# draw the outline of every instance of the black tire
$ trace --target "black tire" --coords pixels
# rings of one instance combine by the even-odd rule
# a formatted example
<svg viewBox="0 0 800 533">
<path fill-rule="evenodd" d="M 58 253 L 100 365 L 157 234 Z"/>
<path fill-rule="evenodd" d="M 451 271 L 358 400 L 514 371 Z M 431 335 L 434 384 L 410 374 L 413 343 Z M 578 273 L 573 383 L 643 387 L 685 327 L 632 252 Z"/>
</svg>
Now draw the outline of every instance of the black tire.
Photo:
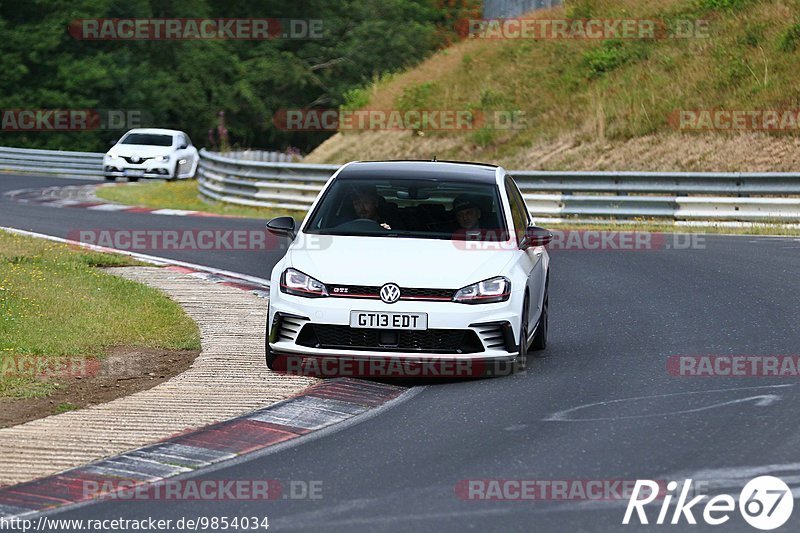
<svg viewBox="0 0 800 533">
<path fill-rule="evenodd" d="M 116 177 L 114 176 L 110 176 L 106 175 L 104 177 L 106 181 L 110 181 L 112 182 L 116 181 Z"/>
<path fill-rule="evenodd" d="M 529 298 L 527 294 L 526 295 L 523 304 L 521 316 L 520 336 L 518 346 L 518 355 L 513 364 L 512 370 L 514 373 L 523 371 L 527 368 L 528 352 L 528 344 L 527 340 L 528 336 L 528 318 Z"/>
<path fill-rule="evenodd" d="M 139 177 L 130 176 L 129 178 L 128 176 L 128 182 L 137 182 L 139 181 Z"/>
<path fill-rule="evenodd" d="M 174 181 L 178 180 L 179 168 L 179 163 L 176 163 L 173 175 L 167 178 L 168 181 Z"/>
<path fill-rule="evenodd" d="M 275 353 L 271 351 L 269 344 L 269 340 L 267 338 L 266 343 L 265 350 L 266 360 L 266 364 L 269 369 L 274 371 L 277 370 L 275 363 L 278 357 Z"/>
<path fill-rule="evenodd" d="M 269 343 L 269 323 L 266 327 L 265 348 L 265 354 L 266 364 L 269 369 L 274 371 L 277 370 L 275 363 L 278 357 L 271 349 Z M 267 309 L 267 320 L 269 320 L 269 309 Z"/>
<path fill-rule="evenodd" d="M 536 332 L 531 345 L 532 351 L 540 351 L 545 349 L 547 345 L 548 331 L 549 301 L 549 284 L 546 284 L 544 297 L 543 298 L 542 309 L 539 320 L 537 323 Z"/>
</svg>

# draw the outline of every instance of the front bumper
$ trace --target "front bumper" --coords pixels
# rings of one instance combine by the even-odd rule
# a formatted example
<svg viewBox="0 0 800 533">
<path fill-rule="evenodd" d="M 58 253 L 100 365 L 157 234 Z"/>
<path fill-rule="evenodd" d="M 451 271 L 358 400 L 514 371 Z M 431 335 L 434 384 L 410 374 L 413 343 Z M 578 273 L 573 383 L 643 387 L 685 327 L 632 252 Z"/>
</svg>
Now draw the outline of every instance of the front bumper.
<svg viewBox="0 0 800 533">
<path fill-rule="evenodd" d="M 401 301 L 388 305 L 379 300 L 332 297 L 309 299 L 272 291 L 268 321 L 268 343 L 273 352 L 284 355 L 342 358 L 357 360 L 392 359 L 405 362 L 422 361 L 514 361 L 517 355 L 522 295 L 514 293 L 508 301 L 490 304 L 470 305 L 451 302 Z M 428 313 L 428 329 L 420 331 L 408 330 L 386 330 L 350 328 L 350 312 L 355 310 L 373 312 Z"/>
<path fill-rule="evenodd" d="M 106 157 L 104 160 L 104 175 L 110 177 L 164 178 L 169 177 L 173 177 L 175 170 L 175 163 L 171 161 L 158 162 L 154 160 L 148 160 L 137 164 L 128 162 L 122 158 L 111 159 Z"/>
</svg>

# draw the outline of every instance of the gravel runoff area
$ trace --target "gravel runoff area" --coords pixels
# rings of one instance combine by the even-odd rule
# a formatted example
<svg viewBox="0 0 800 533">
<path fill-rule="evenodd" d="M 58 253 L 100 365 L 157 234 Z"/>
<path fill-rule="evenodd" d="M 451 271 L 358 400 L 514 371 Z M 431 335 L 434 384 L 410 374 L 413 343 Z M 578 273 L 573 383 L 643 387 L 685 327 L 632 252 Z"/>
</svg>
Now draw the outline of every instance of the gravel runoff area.
<svg viewBox="0 0 800 533">
<path fill-rule="evenodd" d="M 185 431 L 234 417 L 265 407 L 298 393 L 319 380 L 311 378 L 280 375 L 267 370 L 264 360 L 264 341 L 267 301 L 248 292 L 177 272 L 154 267 L 125 267 L 107 270 L 132 280 L 160 289 L 183 307 L 200 328 L 203 350 L 188 370 L 151 389 L 81 410 L 56 415 L 0 430 L 0 485 L 19 483 L 55 473 L 146 445 Z"/>
</svg>

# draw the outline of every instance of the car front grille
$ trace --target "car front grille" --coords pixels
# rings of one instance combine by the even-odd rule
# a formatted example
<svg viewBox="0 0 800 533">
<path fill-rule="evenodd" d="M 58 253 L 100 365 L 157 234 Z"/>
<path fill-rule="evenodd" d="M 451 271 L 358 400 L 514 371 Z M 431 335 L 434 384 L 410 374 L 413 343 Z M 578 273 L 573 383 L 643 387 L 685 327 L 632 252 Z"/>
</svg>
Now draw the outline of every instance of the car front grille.
<svg viewBox="0 0 800 533">
<path fill-rule="evenodd" d="M 285 341 L 294 342 L 302 328 L 304 324 L 308 323 L 310 319 L 294 315 L 280 313 L 276 313 L 270 335 L 270 342 L 278 342 Z"/>
<path fill-rule="evenodd" d="M 479 324 L 470 324 L 470 327 L 475 327 L 485 347 L 490 350 L 505 349 L 510 352 L 515 351 L 516 347 L 510 322 L 505 321 L 500 322 L 494 322 Z"/>
<path fill-rule="evenodd" d="M 377 286 L 349 285 L 344 285 L 328 284 L 327 286 L 330 297 L 352 298 L 381 299 L 379 294 L 381 287 Z M 409 288 L 400 288 L 400 300 L 414 300 L 418 301 L 422 300 L 433 301 L 451 301 L 456 291 L 452 289 Z"/>
<path fill-rule="evenodd" d="M 476 333 L 471 330 L 432 329 L 428 330 L 388 330 L 352 328 L 346 325 L 306 324 L 297 337 L 296 343 L 302 346 L 325 349 L 342 349 L 399 352 L 467 354 L 482 352 L 483 346 Z"/>
<path fill-rule="evenodd" d="M 123 156 L 123 158 L 127 163 L 132 164 L 141 164 L 153 158 L 151 157 L 137 157 L 135 162 L 133 157 L 127 157 Z"/>
</svg>

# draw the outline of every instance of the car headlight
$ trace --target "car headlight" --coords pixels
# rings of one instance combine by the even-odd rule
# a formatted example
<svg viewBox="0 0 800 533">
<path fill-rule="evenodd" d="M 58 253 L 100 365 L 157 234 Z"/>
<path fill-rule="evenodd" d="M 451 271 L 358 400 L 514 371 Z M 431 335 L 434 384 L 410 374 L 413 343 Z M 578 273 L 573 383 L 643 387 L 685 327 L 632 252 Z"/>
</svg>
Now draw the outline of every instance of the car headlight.
<svg viewBox="0 0 800 533">
<path fill-rule="evenodd" d="M 457 291 L 453 299 L 454 302 L 470 304 L 476 304 L 493 303 L 505 301 L 509 299 L 511 291 L 511 281 L 504 277 L 495 277 L 465 287 Z"/>
<path fill-rule="evenodd" d="M 159 155 L 161 156 L 157 156 L 153 159 L 157 162 L 165 162 L 169 161 L 170 157 L 169 155 Z"/>
<path fill-rule="evenodd" d="M 280 291 L 292 295 L 313 298 L 328 297 L 328 292 L 324 284 L 313 278 L 293 268 L 289 268 L 281 275 Z"/>
</svg>

